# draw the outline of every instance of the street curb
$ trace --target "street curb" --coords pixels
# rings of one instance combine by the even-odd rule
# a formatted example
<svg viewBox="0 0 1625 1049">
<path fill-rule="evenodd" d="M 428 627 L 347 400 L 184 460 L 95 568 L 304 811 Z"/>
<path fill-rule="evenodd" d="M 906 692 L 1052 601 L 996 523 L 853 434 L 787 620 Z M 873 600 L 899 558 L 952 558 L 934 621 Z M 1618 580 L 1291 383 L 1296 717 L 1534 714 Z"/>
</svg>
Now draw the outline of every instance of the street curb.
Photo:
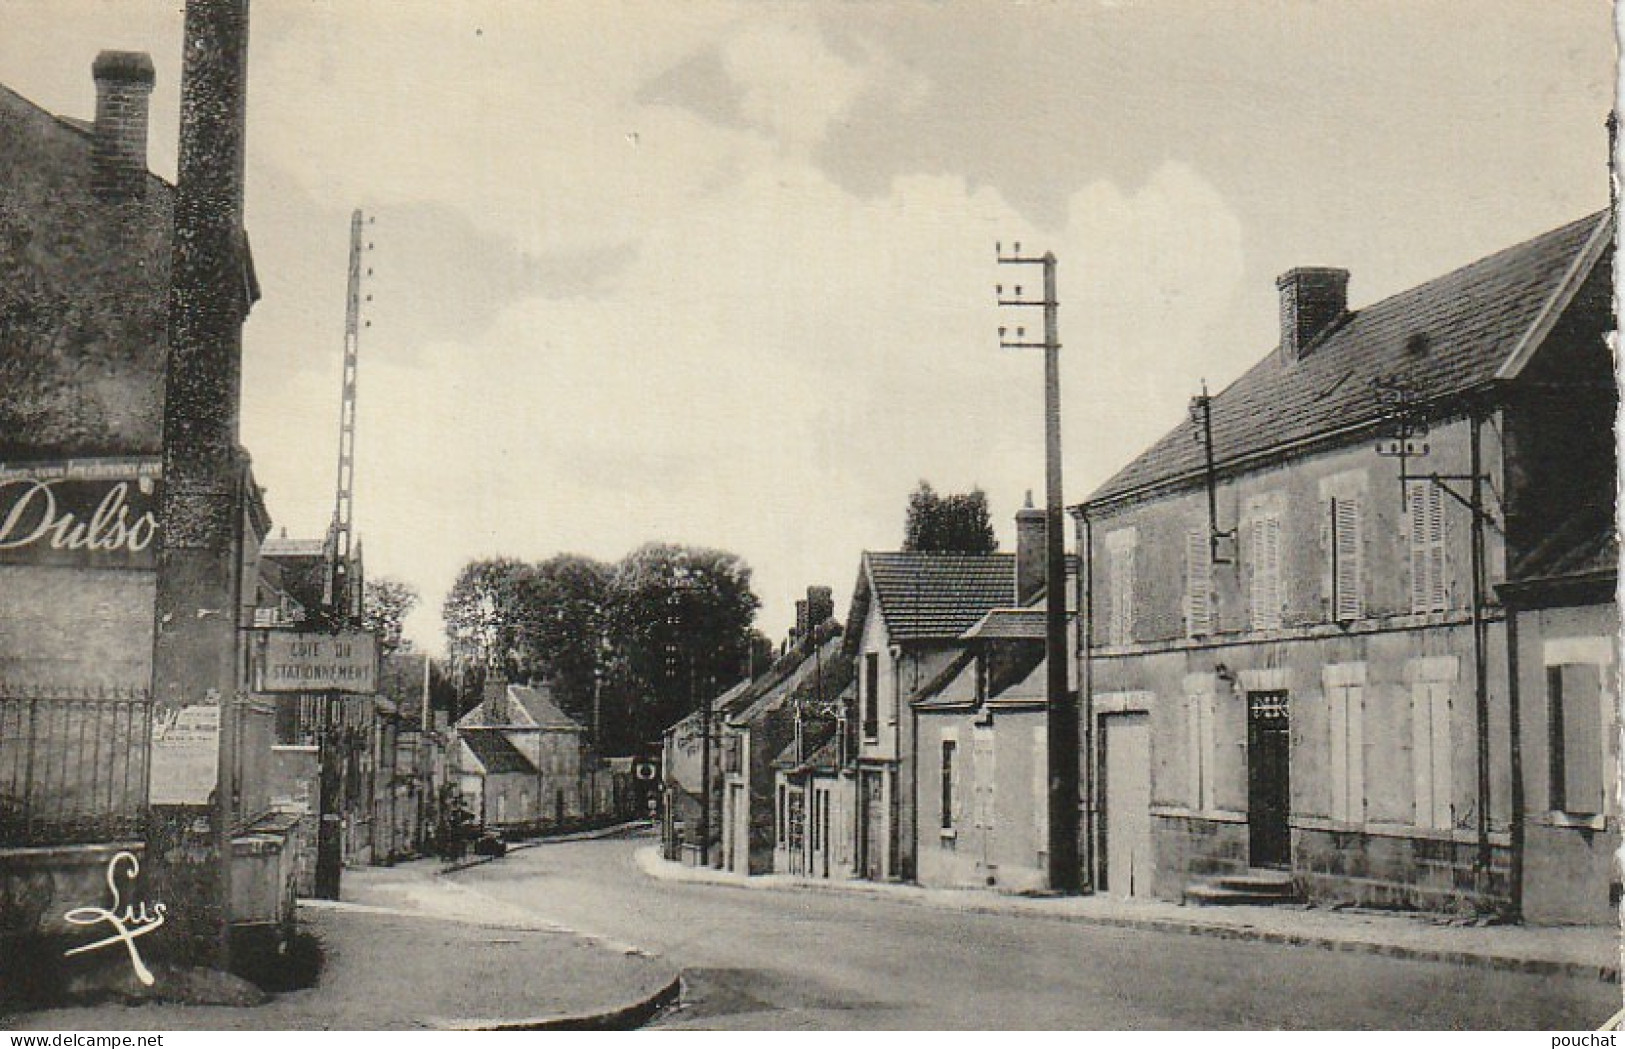
<svg viewBox="0 0 1625 1049">
<path fill-rule="evenodd" d="M 618 1031 L 635 1030 L 647 1024 L 661 1012 L 680 1001 L 683 991 L 683 978 L 680 973 L 653 993 L 626 1004 L 608 1010 L 511 1021 L 505 1021 L 451 1029 L 475 1031 Z"/>
<path fill-rule="evenodd" d="M 811 879 L 786 883 L 770 883 L 739 876 L 713 877 L 697 869 L 673 865 L 650 850 L 640 852 L 637 865 L 648 877 L 672 883 L 702 884 L 746 890 L 781 892 L 809 891 L 837 895 L 865 895 L 920 907 L 933 907 L 983 915 L 1007 916 L 1264 943 L 1309 947 L 1337 952 L 1358 953 L 1495 970 L 1599 980 L 1610 983 L 1619 982 L 1620 965 L 1484 954 L 1456 949 L 1416 947 L 1401 944 L 1276 931 L 1198 921 L 1064 913 L 1043 914 L 1032 909 L 1003 907 L 974 902 L 962 907 L 943 908 L 941 902 L 880 886 L 847 885 L 839 882 L 822 883 Z M 654 864 L 674 866 L 675 870 L 663 870 Z M 652 864 L 642 860 L 645 853 L 652 857 Z"/>
<path fill-rule="evenodd" d="M 578 841 L 597 840 L 634 830 L 650 828 L 653 824 L 647 820 L 637 820 L 589 830 L 523 840 L 510 845 L 504 855 L 548 844 Z M 454 873 L 504 858 L 501 856 L 477 856 L 449 863 L 436 872 L 437 876 Z"/>
</svg>

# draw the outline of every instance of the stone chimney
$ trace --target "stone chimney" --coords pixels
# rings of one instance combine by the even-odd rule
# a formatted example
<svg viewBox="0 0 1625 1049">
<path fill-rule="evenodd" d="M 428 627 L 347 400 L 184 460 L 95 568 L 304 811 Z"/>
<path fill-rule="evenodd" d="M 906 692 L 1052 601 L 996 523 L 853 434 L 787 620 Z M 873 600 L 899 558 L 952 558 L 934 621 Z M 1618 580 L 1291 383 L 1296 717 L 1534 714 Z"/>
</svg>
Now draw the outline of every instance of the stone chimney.
<svg viewBox="0 0 1625 1049">
<path fill-rule="evenodd" d="M 1024 508 L 1017 512 L 1015 519 L 1017 535 L 1016 554 L 1016 586 L 1015 601 L 1018 606 L 1026 606 L 1044 589 L 1047 581 L 1046 552 L 1047 527 L 1045 511 L 1033 507 L 1032 491 L 1028 491 Z"/>
<path fill-rule="evenodd" d="M 1317 339 L 1346 313 L 1349 272 L 1343 269 L 1318 267 L 1302 267 L 1293 269 L 1277 278 L 1280 306 L 1281 352 L 1288 362 L 1301 360 L 1308 355 Z"/>
<path fill-rule="evenodd" d="M 93 140 L 92 188 L 96 198 L 108 203 L 144 198 L 147 179 L 147 148 L 149 98 L 155 82 L 155 67 L 146 52 L 101 51 L 93 63 L 93 74 L 97 95 Z"/>
<path fill-rule="evenodd" d="M 796 620 L 790 639 L 790 644 L 795 645 L 810 633 L 808 604 L 805 599 L 799 599 L 795 602 Z"/>
</svg>

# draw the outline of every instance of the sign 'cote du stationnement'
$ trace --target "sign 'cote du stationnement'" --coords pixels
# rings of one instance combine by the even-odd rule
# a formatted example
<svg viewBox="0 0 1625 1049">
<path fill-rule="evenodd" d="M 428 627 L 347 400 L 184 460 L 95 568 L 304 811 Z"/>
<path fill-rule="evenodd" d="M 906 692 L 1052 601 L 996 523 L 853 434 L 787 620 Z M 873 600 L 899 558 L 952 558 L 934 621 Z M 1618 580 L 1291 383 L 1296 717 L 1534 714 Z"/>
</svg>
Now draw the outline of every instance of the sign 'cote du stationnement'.
<svg viewBox="0 0 1625 1049">
<path fill-rule="evenodd" d="M 374 634 L 353 631 L 336 634 L 278 631 L 262 631 L 259 661 L 258 690 L 265 693 L 334 691 L 366 694 L 377 691 L 378 653 Z"/>
</svg>

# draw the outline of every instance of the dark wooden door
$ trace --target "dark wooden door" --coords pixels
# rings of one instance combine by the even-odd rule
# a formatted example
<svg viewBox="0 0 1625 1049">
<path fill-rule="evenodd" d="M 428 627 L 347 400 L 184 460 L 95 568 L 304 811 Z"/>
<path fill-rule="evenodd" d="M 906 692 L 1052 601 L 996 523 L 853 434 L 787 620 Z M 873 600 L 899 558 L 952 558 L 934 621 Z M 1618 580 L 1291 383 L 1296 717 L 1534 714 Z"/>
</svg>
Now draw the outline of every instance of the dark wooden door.
<svg viewBox="0 0 1625 1049">
<path fill-rule="evenodd" d="M 1289 867 L 1291 858 L 1290 825 L 1290 716 L 1288 695 L 1284 690 L 1248 693 L 1248 759 L 1249 861 L 1255 867 Z"/>
</svg>

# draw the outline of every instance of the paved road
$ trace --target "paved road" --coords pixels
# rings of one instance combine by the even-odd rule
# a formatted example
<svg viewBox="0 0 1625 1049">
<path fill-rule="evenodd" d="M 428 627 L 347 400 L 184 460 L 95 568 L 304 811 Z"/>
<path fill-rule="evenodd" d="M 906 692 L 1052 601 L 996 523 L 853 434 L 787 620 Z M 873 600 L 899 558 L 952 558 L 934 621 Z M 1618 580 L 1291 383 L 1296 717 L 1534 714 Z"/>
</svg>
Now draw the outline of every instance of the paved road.
<svg viewBox="0 0 1625 1049">
<path fill-rule="evenodd" d="M 1031 917 L 965 914 L 870 896 L 759 890 L 657 881 L 637 870 L 632 856 L 649 838 L 544 845 L 456 875 L 459 884 L 578 930 L 642 946 L 684 968 L 696 1000 L 664 1025 L 711 1028 L 1358 1029 L 1592 1029 L 1619 1008 L 1619 990 L 1595 980 L 1550 978 L 1314 949 L 1066 923 Z"/>
</svg>

